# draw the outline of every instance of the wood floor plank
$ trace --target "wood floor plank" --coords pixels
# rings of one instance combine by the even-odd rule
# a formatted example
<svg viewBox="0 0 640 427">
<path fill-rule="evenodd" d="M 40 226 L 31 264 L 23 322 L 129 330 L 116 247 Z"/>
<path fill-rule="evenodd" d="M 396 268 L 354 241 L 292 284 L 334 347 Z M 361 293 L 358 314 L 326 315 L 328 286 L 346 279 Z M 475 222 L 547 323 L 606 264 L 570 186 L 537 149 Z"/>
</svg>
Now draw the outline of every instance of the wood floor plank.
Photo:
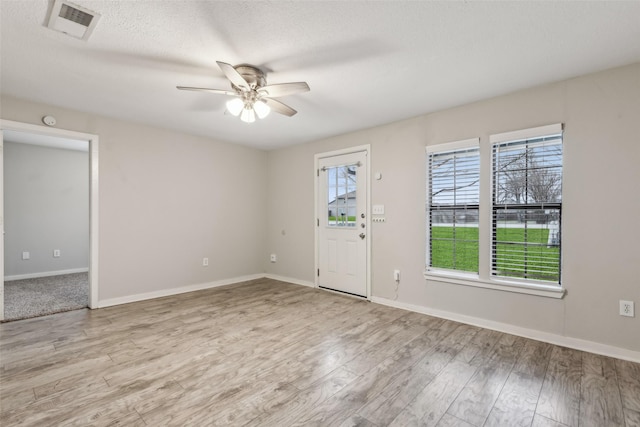
<svg viewBox="0 0 640 427">
<path fill-rule="evenodd" d="M 181 384 L 185 389 L 185 393 L 172 402 L 170 407 L 160 406 L 145 411 L 139 409 L 145 421 L 153 425 L 166 422 L 170 424 L 179 425 L 189 422 L 195 423 L 202 418 L 208 419 L 209 424 L 214 417 L 209 414 L 213 411 L 220 416 L 223 414 L 221 408 L 228 410 L 235 410 L 234 402 L 240 399 L 251 399 L 251 393 L 256 393 L 257 384 L 261 384 L 265 389 L 275 385 L 277 390 L 288 388 L 280 386 L 281 381 L 275 379 L 274 370 L 271 366 L 275 361 L 268 358 L 263 358 L 258 354 L 251 353 L 251 357 L 246 357 L 240 361 L 236 359 L 224 357 L 213 363 L 205 359 L 194 361 L 194 365 L 199 365 L 195 371 L 191 371 L 191 377 L 186 376 L 189 371 L 182 370 L 179 374 Z M 271 376 L 271 379 L 264 380 L 266 376 Z M 234 413 L 237 418 L 239 413 Z"/>
<path fill-rule="evenodd" d="M 536 413 L 553 420 L 569 426 L 579 426 L 581 376 L 582 372 L 582 361 L 581 352 L 563 347 L 554 347 L 543 385 Z"/>
<path fill-rule="evenodd" d="M 315 347 L 315 350 L 320 350 L 321 353 L 314 352 L 315 357 L 311 359 L 308 354 L 301 355 L 299 361 L 304 367 L 294 374 L 295 378 L 285 378 L 298 388 L 303 389 L 328 373 L 341 366 L 345 365 L 360 355 L 367 354 L 370 349 L 374 350 L 395 335 L 400 335 L 404 333 L 400 326 L 389 323 L 373 323 L 370 328 L 357 335 L 346 337 L 335 345 L 327 349 Z M 408 338 L 416 335 L 420 332 L 416 331 L 409 332 Z"/>
<path fill-rule="evenodd" d="M 471 424 L 470 424 L 465 421 L 445 413 L 442 417 L 438 423 L 436 427 L 477 427 Z M 505 426 L 510 424 L 504 424 Z"/>
<path fill-rule="evenodd" d="M 345 421 L 340 424 L 340 427 L 377 427 L 377 425 L 359 415 L 355 415 L 345 420 Z"/>
<path fill-rule="evenodd" d="M 223 410 L 235 410 L 237 405 L 244 400 L 254 387 L 254 381 L 247 381 L 243 379 L 233 378 L 223 384 L 215 383 L 195 388 L 188 388 L 171 400 L 171 405 L 156 405 L 149 412 L 141 412 L 141 416 L 148 425 L 159 425 L 172 426 L 213 424 L 212 419 L 215 414 L 228 414 Z M 265 385 L 260 382 L 259 387 Z"/>
<path fill-rule="evenodd" d="M 634 411 L 630 409 L 624 409 L 624 411 L 626 427 L 640 427 L 640 412 Z"/>
<path fill-rule="evenodd" d="M 482 425 L 491 411 L 525 343 L 524 339 L 511 335 L 503 334 L 484 364 L 477 369 L 474 375 L 462 390 L 448 409 L 448 413 L 473 425 Z"/>
<path fill-rule="evenodd" d="M 88 345 L 75 346 L 66 346 L 61 349 L 55 349 L 47 352 L 48 356 L 46 361 L 52 366 L 68 363 L 79 358 L 79 354 L 82 359 L 104 356 L 105 354 L 109 355 L 135 347 L 135 345 L 124 337 L 120 340 L 114 339 L 114 337 L 107 337 L 95 341 L 94 345 L 86 346 Z M 5 365 L 5 369 L 2 377 L 6 378 L 26 373 L 31 370 L 41 368 L 43 353 L 39 352 L 25 356 L 20 360 L 16 360 Z"/>
<path fill-rule="evenodd" d="M 620 390 L 618 384 L 614 360 L 610 358 L 593 354 L 583 353 L 582 358 L 581 401 L 588 401 L 592 404 L 580 406 L 580 426 L 588 427 L 611 426 L 625 426 Z"/>
<path fill-rule="evenodd" d="M 415 398 L 404 408 L 390 424 L 390 426 L 435 426 L 446 412 L 448 408 L 458 395 L 465 385 L 477 370 L 475 366 L 462 362 L 454 361 L 446 366 L 425 388 L 421 390 Z"/>
<path fill-rule="evenodd" d="M 633 411 L 640 412 L 640 364 L 621 360 L 615 360 L 615 366 L 617 374 L 623 406 L 625 409 L 629 409 Z"/>
<path fill-rule="evenodd" d="M 517 372 L 511 372 L 503 388 L 486 421 L 483 425 L 488 427 L 508 425 L 513 426 L 530 426 L 534 417 L 537 403 L 542 385 L 542 379 L 533 377 L 530 375 Z"/>
<path fill-rule="evenodd" d="M 380 396 L 391 384 L 410 377 L 411 369 L 417 360 L 424 359 L 424 349 L 410 346 L 406 350 L 393 357 L 389 358 L 352 382 L 333 396 L 296 421 L 293 425 L 315 425 L 319 426 L 338 425 L 345 419 L 357 414 L 377 424 L 382 422 L 359 411 L 369 402 Z M 457 345 L 453 342 L 458 338 L 461 342 L 457 346 L 462 347 L 478 329 L 472 327 L 447 322 L 445 327 L 431 331 L 434 337 L 449 336 L 458 328 L 461 332 L 440 348 L 440 354 L 451 352 L 446 355 L 448 359 L 452 358 L 455 354 L 451 348 Z M 397 372 L 402 369 L 401 374 Z"/>
<path fill-rule="evenodd" d="M 117 426 L 138 427 L 144 427 L 147 425 L 138 414 L 134 412 L 128 412 L 114 419 L 107 416 L 103 416 L 100 412 L 96 412 L 89 417 L 78 417 L 66 420 L 64 420 L 64 426 L 73 426 L 82 427 L 87 426 L 98 427 L 102 426 L 107 427 Z"/>
<path fill-rule="evenodd" d="M 527 339 L 524 348 L 513 369 L 513 372 L 529 375 L 535 378 L 545 378 L 554 345 L 538 341 Z"/>
<path fill-rule="evenodd" d="M 475 366 L 479 366 L 483 364 L 485 359 L 490 355 L 493 348 L 497 343 L 503 334 L 496 331 L 481 328 L 473 338 L 455 357 L 456 360 L 471 364 Z"/>
<path fill-rule="evenodd" d="M 536 414 L 531 425 L 531 427 L 567 427 L 567 425 L 558 422 L 545 417 L 538 414 Z"/>
<path fill-rule="evenodd" d="M 344 420 L 356 415 L 357 410 L 368 400 L 379 394 L 392 380 L 393 371 L 390 364 L 382 364 L 382 365 L 364 375 L 359 377 L 350 383 L 338 392 L 295 420 L 290 426 L 339 426 Z"/>
<path fill-rule="evenodd" d="M 48 425 L 107 425 L 123 417 L 128 417 L 135 412 L 133 405 L 145 399 L 163 399 L 165 391 L 177 386 L 175 383 L 160 381 L 154 382 L 143 381 L 132 383 L 122 388 L 109 388 L 91 389 L 89 393 L 83 393 L 83 389 L 73 389 L 38 400 L 22 410 L 3 413 L 0 420 L 7 425 L 31 425 L 35 426 Z"/>
<path fill-rule="evenodd" d="M 287 401 L 276 407 L 272 407 L 266 410 L 248 423 L 247 426 L 287 426 L 322 403 L 342 389 L 357 378 L 355 374 L 341 367 L 337 369 L 299 393 L 296 397 Z"/>
<path fill-rule="evenodd" d="M 638 426 L 640 422 L 640 365 L 576 351 L 306 287 L 264 278 L 239 284 L 95 310 L 83 310 L 0 324 L 0 426 L 148 425 L 347 426 L 379 427 L 388 425 L 491 426 Z"/>
<path fill-rule="evenodd" d="M 7 351 L 15 346 L 28 345 L 35 342 L 51 342 L 81 333 L 84 328 L 107 324 L 112 322 L 102 314 L 87 309 L 83 309 L 36 318 L 23 320 L 15 322 L 2 323 L 1 325 L 3 348 Z M 19 327 L 15 326 L 17 324 L 21 325 Z"/>
<path fill-rule="evenodd" d="M 509 425 L 527 427 L 531 425 L 551 354 L 552 345 L 527 339 L 525 345 L 501 392 L 488 417 L 484 424 L 485 427 Z"/>
<path fill-rule="evenodd" d="M 188 371 L 175 373 L 175 378 L 186 388 L 197 387 L 210 382 L 221 382 L 226 381 L 233 377 L 241 377 L 256 371 L 272 370 L 281 373 L 281 380 L 294 380 L 303 376 L 308 379 L 308 372 L 315 366 L 315 360 L 322 360 L 327 350 L 336 344 L 335 338 L 330 338 L 327 342 L 314 345 L 303 340 L 291 340 L 290 338 L 299 333 L 301 338 L 304 334 L 321 336 L 317 331 L 309 333 L 304 329 L 292 334 L 286 339 L 259 341 L 252 341 L 256 345 L 230 355 L 226 361 L 222 361 L 212 366 L 208 364 L 203 365 L 193 364 Z M 199 370 L 196 372 L 190 372 L 191 368 Z"/>
<path fill-rule="evenodd" d="M 0 362 L 3 369 L 2 374 L 3 376 L 9 371 L 15 368 L 17 365 L 24 364 L 25 360 L 32 358 L 41 358 L 43 353 L 53 354 L 56 349 L 53 343 L 37 341 L 31 344 L 16 346 L 9 348 L 3 349 L 2 359 Z"/>
<path fill-rule="evenodd" d="M 107 354 L 83 359 L 80 356 L 64 363 L 51 364 L 46 361 L 46 356 L 40 366 L 35 366 L 26 371 L 22 371 L 15 375 L 10 375 L 4 378 L 0 386 L 1 392 L 3 396 L 10 395 L 24 390 L 33 389 L 50 383 L 72 375 L 76 372 L 88 372 L 106 367 L 112 367 L 113 363 Z"/>
<path fill-rule="evenodd" d="M 33 388 L 33 392 L 40 404 L 43 400 L 57 396 L 53 405 L 58 405 L 65 403 L 76 401 L 80 397 L 91 395 L 102 390 L 108 390 L 109 386 L 103 377 L 92 375 L 85 371 L 66 377 L 57 379 L 49 383 Z"/>
<path fill-rule="evenodd" d="M 177 422 L 173 420 L 171 424 L 176 426 L 191 425 L 224 426 L 235 425 L 244 425 L 262 412 L 264 407 L 268 408 L 290 400 L 299 390 L 289 384 L 275 381 L 263 381 L 253 384 L 234 395 L 234 399 L 222 405 L 218 404 L 210 405 Z"/>
<path fill-rule="evenodd" d="M 371 346 L 366 350 L 361 352 L 358 356 L 345 363 L 345 367 L 352 372 L 358 375 L 362 375 L 387 358 L 395 352 L 399 346 L 414 339 L 425 332 L 427 328 L 421 325 L 410 325 L 402 328 L 386 337 L 379 342 Z M 438 321 L 434 321 L 434 324 L 438 324 Z"/>
<path fill-rule="evenodd" d="M 358 413 L 368 419 L 381 425 L 386 425 L 392 422 L 398 415 L 456 356 L 473 338 L 478 331 L 477 328 L 448 322 L 434 331 L 434 336 L 441 340 L 428 347 L 424 347 L 418 356 L 422 356 L 413 364 L 397 372 L 393 382 L 382 391 L 379 395 L 365 403 Z M 447 332 L 451 327 L 455 328 L 445 336 L 442 332 Z"/>
<path fill-rule="evenodd" d="M 17 392 L 13 392 L 8 399 L 7 395 L 2 391 L 2 387 L 0 383 L 0 416 L 4 414 L 8 413 L 12 411 L 20 411 L 25 407 L 29 405 L 36 400 L 36 399 L 33 389 L 28 389 Z"/>
</svg>

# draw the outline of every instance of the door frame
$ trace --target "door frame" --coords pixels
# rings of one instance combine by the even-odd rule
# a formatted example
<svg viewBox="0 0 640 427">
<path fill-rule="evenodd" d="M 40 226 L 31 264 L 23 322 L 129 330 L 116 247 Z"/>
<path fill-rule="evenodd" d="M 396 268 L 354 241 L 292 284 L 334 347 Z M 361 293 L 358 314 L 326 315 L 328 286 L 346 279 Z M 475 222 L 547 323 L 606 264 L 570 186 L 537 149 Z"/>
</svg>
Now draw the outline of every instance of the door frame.
<svg viewBox="0 0 640 427">
<path fill-rule="evenodd" d="M 4 233 L 4 184 L 3 180 L 4 168 L 4 148 L 3 131 L 7 130 L 32 133 L 49 136 L 87 141 L 89 145 L 89 217 L 89 309 L 98 308 L 99 296 L 98 292 L 99 268 L 99 258 L 98 254 L 99 244 L 99 135 L 37 125 L 2 119 L 0 123 L 0 229 Z M 0 276 L 2 280 L 2 288 L 0 294 L 0 320 L 4 320 L 4 236 L 0 243 Z"/>
<path fill-rule="evenodd" d="M 320 246 L 319 214 L 319 210 L 325 206 L 319 206 L 319 188 L 320 182 L 319 163 L 321 159 L 360 152 L 365 152 L 367 170 L 366 175 L 366 190 L 365 219 L 367 239 L 366 240 L 366 299 L 371 301 L 371 250 L 372 234 L 370 212 L 371 203 L 370 199 L 371 195 L 371 149 L 370 144 L 366 144 L 328 152 L 318 153 L 314 155 L 314 216 L 316 220 L 314 244 L 314 282 L 315 288 L 320 288 L 319 283 L 319 277 L 317 273 L 319 269 L 320 257 L 319 244 Z M 348 294 L 341 293 L 343 296 Z"/>
</svg>

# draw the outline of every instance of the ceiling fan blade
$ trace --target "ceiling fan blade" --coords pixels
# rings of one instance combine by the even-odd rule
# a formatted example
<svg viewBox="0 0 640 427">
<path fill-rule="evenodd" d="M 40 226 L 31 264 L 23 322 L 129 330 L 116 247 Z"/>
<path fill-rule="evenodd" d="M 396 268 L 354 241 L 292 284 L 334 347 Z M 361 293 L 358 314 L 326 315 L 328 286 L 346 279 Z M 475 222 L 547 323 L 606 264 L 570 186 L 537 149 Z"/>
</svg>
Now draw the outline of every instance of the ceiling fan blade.
<svg viewBox="0 0 640 427">
<path fill-rule="evenodd" d="M 247 82 L 242 76 L 232 65 L 217 60 L 217 63 L 227 78 L 236 86 L 241 88 L 245 90 L 251 90 L 250 86 Z"/>
<path fill-rule="evenodd" d="M 226 95 L 233 96 L 237 96 L 238 94 L 236 92 L 228 90 L 215 89 L 209 88 L 189 87 L 181 86 L 177 86 L 177 89 L 182 90 L 200 91 Z"/>
<path fill-rule="evenodd" d="M 290 117 L 296 114 L 297 111 L 285 104 L 279 101 L 269 98 L 264 97 L 264 98 L 260 99 L 267 104 L 272 110 L 276 112 Z"/>
<path fill-rule="evenodd" d="M 279 97 L 309 91 L 310 89 L 306 82 L 290 82 L 292 83 L 287 83 L 267 85 L 259 88 L 258 92 L 266 96 L 271 97 Z"/>
</svg>

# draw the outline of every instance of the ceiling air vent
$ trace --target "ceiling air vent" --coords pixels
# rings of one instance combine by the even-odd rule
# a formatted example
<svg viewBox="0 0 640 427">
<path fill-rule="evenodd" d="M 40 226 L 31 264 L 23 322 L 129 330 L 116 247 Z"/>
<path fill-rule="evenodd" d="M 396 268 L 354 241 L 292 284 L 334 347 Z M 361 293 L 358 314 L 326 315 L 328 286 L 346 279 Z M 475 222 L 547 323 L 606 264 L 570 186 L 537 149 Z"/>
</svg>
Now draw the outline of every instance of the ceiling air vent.
<svg viewBox="0 0 640 427">
<path fill-rule="evenodd" d="M 73 37 L 84 40 L 88 39 L 98 22 L 100 15 L 87 9 L 62 0 L 55 0 L 48 21 L 47 27 L 66 34 Z"/>
</svg>

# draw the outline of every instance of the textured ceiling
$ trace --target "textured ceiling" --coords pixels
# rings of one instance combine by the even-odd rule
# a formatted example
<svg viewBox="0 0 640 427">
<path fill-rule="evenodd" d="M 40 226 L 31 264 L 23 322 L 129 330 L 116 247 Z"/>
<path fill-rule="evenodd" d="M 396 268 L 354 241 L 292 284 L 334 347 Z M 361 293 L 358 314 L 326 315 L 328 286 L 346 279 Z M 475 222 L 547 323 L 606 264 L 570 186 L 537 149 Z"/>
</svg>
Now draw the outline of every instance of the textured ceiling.
<svg viewBox="0 0 640 427">
<path fill-rule="evenodd" d="M 640 61 L 640 1 L 616 2 L 461 2 L 449 1 L 305 2 L 177 1 L 120 1 L 76 0 L 76 4 L 103 15 L 89 41 L 78 40 L 44 27 L 51 0 L 0 0 L 1 28 L 1 90 L 4 94 L 266 149 L 281 147 L 371 127 L 561 79 Z M 307 81 L 312 91 L 279 99 L 298 110 L 298 114 L 290 118 L 275 114 L 249 125 L 224 112 L 226 96 L 176 90 L 175 85 L 230 88 L 215 60 L 233 64 L 250 63 L 268 70 L 268 83 Z"/>
</svg>

